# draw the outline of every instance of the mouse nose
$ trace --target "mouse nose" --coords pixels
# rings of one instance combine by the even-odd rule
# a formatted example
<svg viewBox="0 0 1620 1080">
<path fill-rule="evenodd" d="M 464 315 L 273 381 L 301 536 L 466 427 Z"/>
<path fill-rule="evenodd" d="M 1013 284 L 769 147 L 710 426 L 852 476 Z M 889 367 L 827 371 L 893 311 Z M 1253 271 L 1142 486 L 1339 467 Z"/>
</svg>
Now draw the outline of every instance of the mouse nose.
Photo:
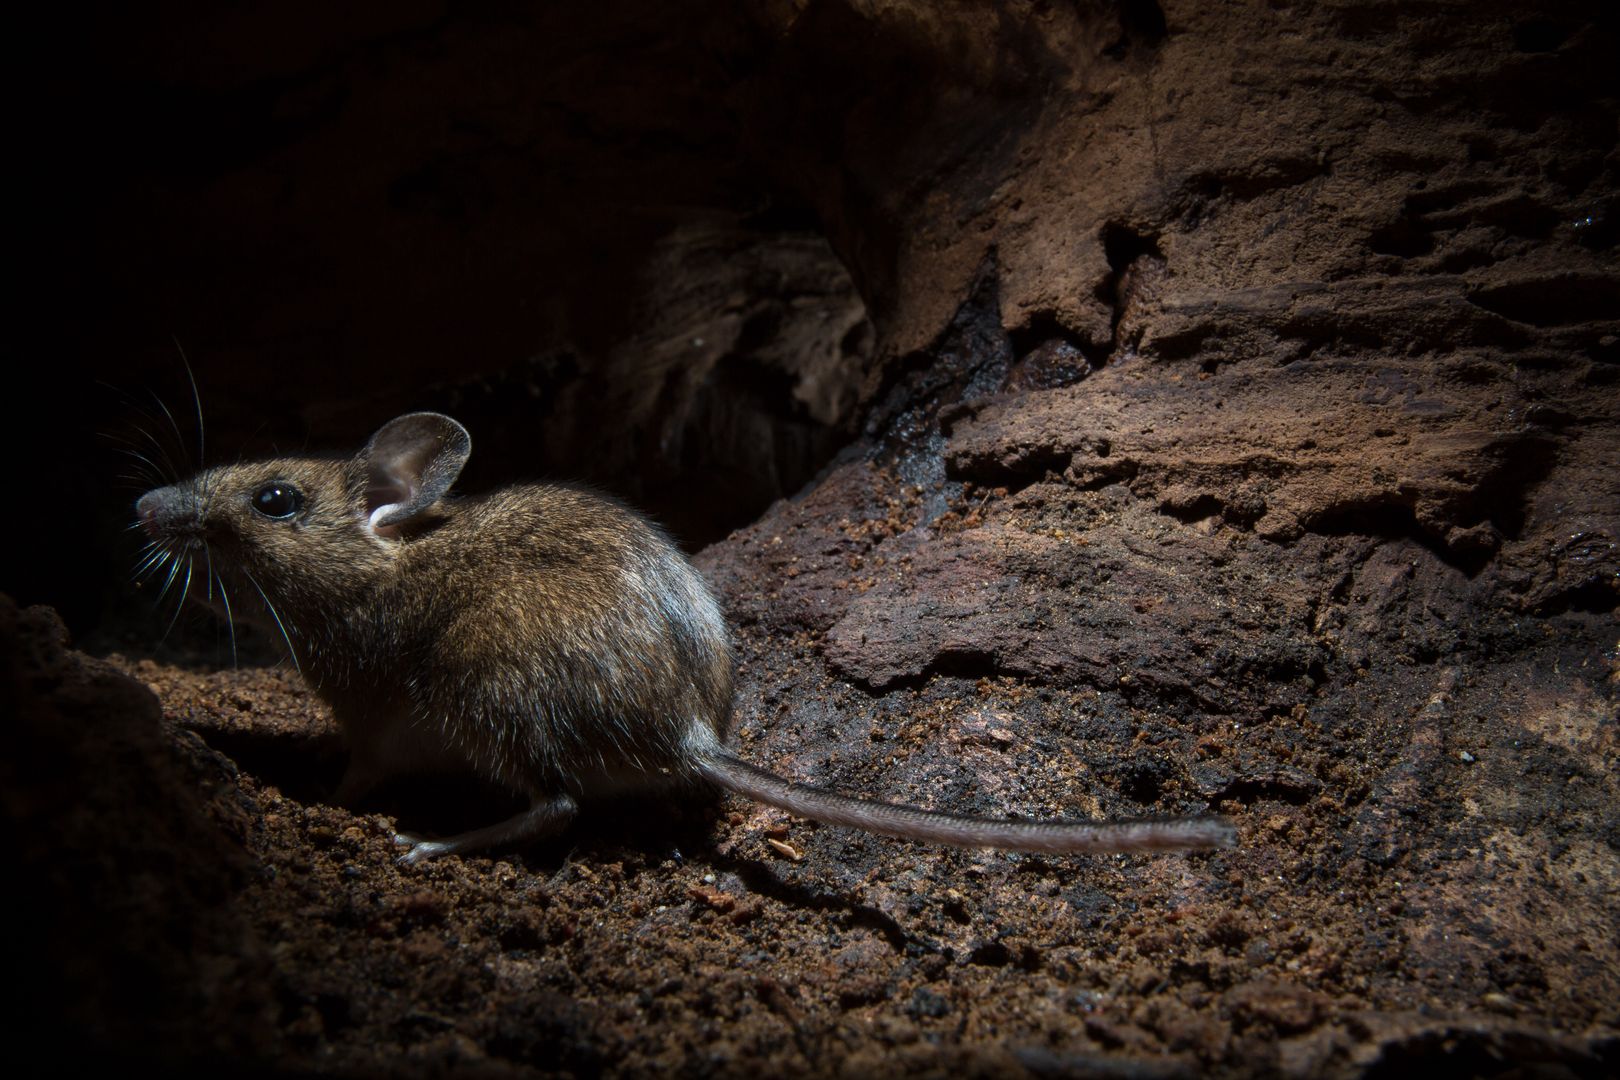
<svg viewBox="0 0 1620 1080">
<path fill-rule="evenodd" d="M 186 497 L 176 487 L 165 487 L 146 492 L 136 503 L 135 508 L 140 524 L 147 533 L 155 538 L 161 536 L 178 522 L 185 510 Z"/>
</svg>

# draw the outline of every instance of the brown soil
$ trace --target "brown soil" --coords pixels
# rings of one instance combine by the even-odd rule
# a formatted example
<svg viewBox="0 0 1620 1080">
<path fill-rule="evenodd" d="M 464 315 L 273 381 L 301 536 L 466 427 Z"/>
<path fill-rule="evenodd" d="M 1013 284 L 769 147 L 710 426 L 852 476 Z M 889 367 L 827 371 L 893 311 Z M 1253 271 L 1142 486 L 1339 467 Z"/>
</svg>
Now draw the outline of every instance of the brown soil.
<svg viewBox="0 0 1620 1080">
<path fill-rule="evenodd" d="M 11 1041 L 60 1069 L 91 1063 L 402 1075 L 1391 1075 L 1424 1069 L 1476 1075 L 1602 1076 L 1620 1070 L 1620 286 L 1615 23 L 1595 5 L 1341 3 L 1298 5 L 751 4 L 636 37 L 608 15 L 581 33 L 625 44 L 646 80 L 696 56 L 733 81 L 669 102 L 636 138 L 687 201 L 734 201 L 606 244 L 640 284 L 615 335 L 548 260 L 541 275 L 581 308 L 475 334 L 486 370 L 437 368 L 396 306 L 397 382 L 311 360 L 332 337 L 265 342 L 242 316 L 220 442 L 252 429 L 255 407 L 304 391 L 303 421 L 342 435 L 406 404 L 452 408 L 518 472 L 522 431 L 613 468 L 700 472 L 720 458 L 760 512 L 697 555 L 737 630 L 739 752 L 790 777 L 955 811 L 1032 816 L 1231 815 L 1241 846 L 1211 855 L 1060 858 L 932 849 L 808 824 L 735 801 L 594 806 L 565 838 L 531 850 L 397 867 L 391 830 L 448 831 L 489 820 L 504 796 L 455 782 L 399 783 L 359 816 L 328 804 L 343 752 L 324 707 L 261 639 L 242 639 L 241 660 L 109 615 L 80 654 L 50 610 L 0 606 L 8 713 L 0 786 L 21 903 Z M 584 59 L 572 92 L 598 109 L 543 145 L 579 148 L 630 113 Z M 827 240 L 760 235 L 742 174 L 818 220 Z M 344 301 L 287 283 L 248 311 L 309 329 Z M 345 65 L 438 54 L 400 29 L 398 38 L 336 35 Z M 432 269 L 412 266 L 362 304 L 340 336 L 363 333 Z M 519 364 L 521 334 L 581 349 L 569 370 Z M 646 194 L 611 189 L 563 229 L 571 236 Z M 452 53 L 500 28 L 452 20 L 427 36 Z M 666 145 L 648 133 L 691 121 L 692 143 Z M 631 484 L 651 504 L 663 472 Z M 590 157 L 583 186 L 616 167 Z"/>
</svg>

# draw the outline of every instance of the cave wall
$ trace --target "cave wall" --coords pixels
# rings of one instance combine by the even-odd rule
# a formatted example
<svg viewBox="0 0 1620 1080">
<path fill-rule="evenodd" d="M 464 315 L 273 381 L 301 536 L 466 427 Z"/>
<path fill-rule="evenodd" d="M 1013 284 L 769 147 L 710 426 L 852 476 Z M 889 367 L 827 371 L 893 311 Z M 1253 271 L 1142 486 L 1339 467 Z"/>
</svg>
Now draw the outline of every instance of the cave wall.
<svg viewBox="0 0 1620 1080">
<path fill-rule="evenodd" d="M 1579 10 L 1356 5 L 1162 9 L 1152 4 L 893 5 L 718 3 L 654 10 L 622 0 L 578 10 L 558 5 L 465 12 L 428 4 L 294 9 L 173 4 L 136 13 L 111 5 L 82 20 L 35 12 L 16 115 L 33 167 L 21 173 L 19 250 L 28 269 L 8 350 L 37 388 L 17 441 L 40 450 L 27 490 L 60 508 L 72 553 L 40 533 L 12 590 L 68 609 L 74 626 L 89 626 L 123 577 L 110 507 L 138 492 L 116 440 L 155 430 L 182 471 L 196 458 L 183 353 L 196 373 L 213 445 L 223 453 L 354 446 L 385 417 L 415 406 L 456 411 L 482 435 L 468 483 L 475 489 L 537 474 L 592 480 L 639 502 L 701 547 L 802 486 L 850 438 L 906 363 L 923 363 L 989 266 L 1011 351 L 1064 378 L 1135 354 L 1214 367 L 1265 354 L 1269 364 L 1373 355 L 1384 368 L 1347 375 L 1358 394 L 1438 402 L 1400 371 L 1409 357 L 1441 357 L 1478 408 L 1493 402 L 1501 352 L 1540 371 L 1583 356 L 1600 383 L 1614 362 L 1612 123 L 1601 90 L 1610 26 Z M 1522 431 L 1494 450 L 1513 485 L 1584 456 L 1578 436 L 1557 456 Z M 1405 494 L 1392 514 L 1426 514 L 1427 496 Z M 1380 513 L 1381 496 L 1350 493 L 1338 502 Z M 186 422 L 172 441 L 153 393 Z M 1542 521 L 1573 536 L 1590 523 Z M 1464 532 L 1493 513 L 1472 507 Z"/>
</svg>

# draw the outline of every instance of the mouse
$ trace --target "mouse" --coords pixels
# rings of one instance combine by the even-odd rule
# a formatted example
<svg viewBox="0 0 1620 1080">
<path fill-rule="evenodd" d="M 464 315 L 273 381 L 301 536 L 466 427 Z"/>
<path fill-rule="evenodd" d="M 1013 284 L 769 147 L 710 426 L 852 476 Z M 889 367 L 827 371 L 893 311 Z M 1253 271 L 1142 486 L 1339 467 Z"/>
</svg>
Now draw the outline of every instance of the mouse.
<svg viewBox="0 0 1620 1080">
<path fill-rule="evenodd" d="M 733 719 L 734 652 L 722 608 L 701 574 L 660 527 L 628 505 L 589 487 L 554 483 L 519 484 L 468 497 L 451 491 L 471 452 L 471 436 L 458 421 L 436 412 L 413 412 L 388 421 L 353 456 L 277 458 L 205 468 L 186 481 L 147 491 L 134 506 L 146 538 L 145 567 L 172 580 L 201 568 L 226 605 L 260 605 L 300 674 L 332 711 L 351 753 L 334 801 L 352 809 L 386 779 L 412 774 L 461 770 L 527 800 L 526 810 L 481 828 L 438 839 L 400 832 L 401 863 L 530 844 L 557 834 L 579 815 L 581 803 L 627 793 L 679 796 L 705 784 L 819 822 L 925 843 L 1053 854 L 1201 850 L 1235 845 L 1234 825 L 1220 817 L 1100 821 L 999 819 L 930 810 L 797 783 L 737 756 L 726 746 Z"/>
</svg>

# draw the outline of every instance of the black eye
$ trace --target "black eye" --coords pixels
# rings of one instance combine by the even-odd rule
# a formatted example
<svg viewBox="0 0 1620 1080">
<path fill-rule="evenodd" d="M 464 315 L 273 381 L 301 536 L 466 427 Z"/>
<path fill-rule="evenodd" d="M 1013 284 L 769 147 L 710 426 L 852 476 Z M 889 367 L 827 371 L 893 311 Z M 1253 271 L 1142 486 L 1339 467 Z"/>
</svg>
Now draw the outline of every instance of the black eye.
<svg viewBox="0 0 1620 1080">
<path fill-rule="evenodd" d="M 267 517 L 274 519 L 288 519 L 295 515 L 302 508 L 304 500 L 301 491 L 291 484 L 284 482 L 274 482 L 263 486 L 253 493 L 251 500 L 254 510 Z"/>
</svg>

